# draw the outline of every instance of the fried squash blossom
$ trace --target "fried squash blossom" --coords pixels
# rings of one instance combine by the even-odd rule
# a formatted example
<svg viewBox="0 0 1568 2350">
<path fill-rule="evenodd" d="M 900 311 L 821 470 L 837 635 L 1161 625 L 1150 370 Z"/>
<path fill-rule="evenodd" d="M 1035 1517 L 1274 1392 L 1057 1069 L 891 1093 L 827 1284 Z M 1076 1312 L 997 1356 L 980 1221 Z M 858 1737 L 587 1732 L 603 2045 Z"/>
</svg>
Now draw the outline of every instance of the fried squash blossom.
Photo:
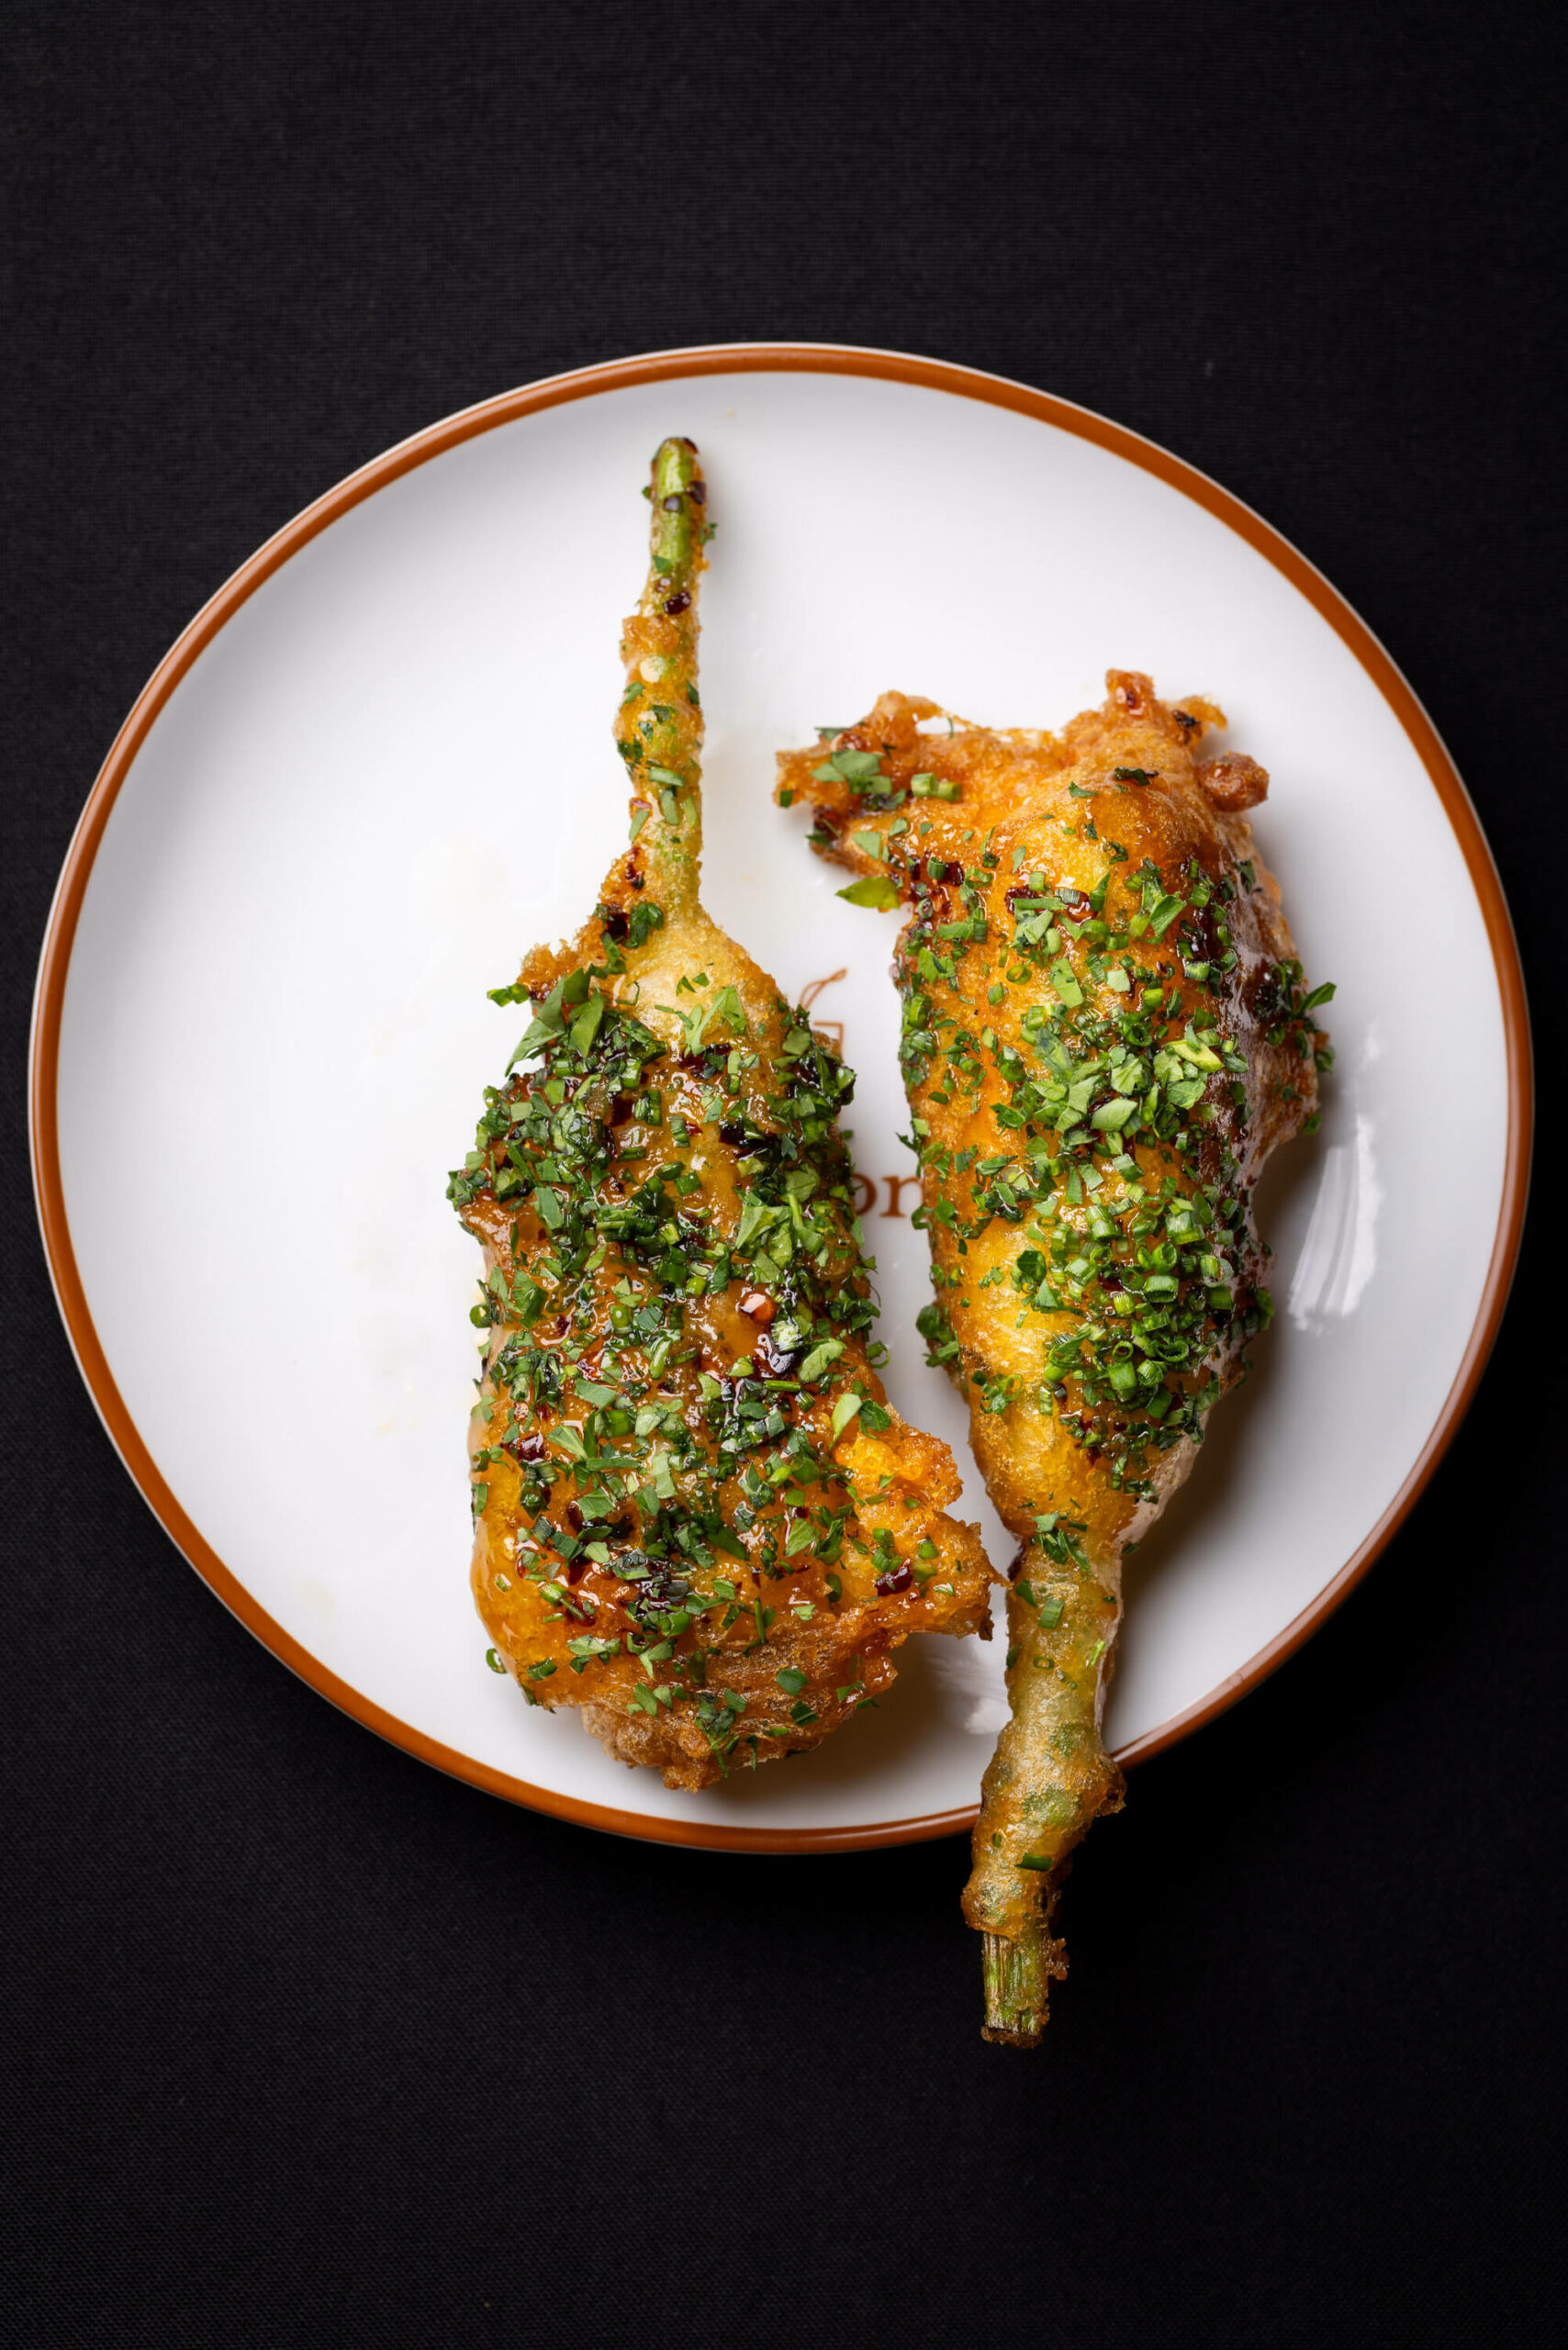
<svg viewBox="0 0 1568 2350">
<path fill-rule="evenodd" d="M 697 896 L 701 838 L 696 594 L 708 532 L 705 482 L 689 442 L 666 441 L 653 462 L 652 569 L 622 644 L 627 680 L 615 731 L 632 790 L 631 847 L 611 867 L 592 917 L 567 946 L 534 950 L 495 1000 L 529 1004 L 532 1015 L 503 1082 L 487 1091 L 475 1146 L 448 1192 L 484 1252 L 485 1361 L 471 1427 L 475 1595 L 499 1669 L 539 1706 L 573 1705 L 613 1755 L 660 1769 L 669 1787 L 701 1789 L 732 1770 L 816 1747 L 892 1682 L 895 1650 L 914 1631 L 989 1632 L 989 1569 L 976 1529 L 945 1515 L 960 1484 L 947 1447 L 907 1426 L 887 1400 L 841 1116 L 853 1076 L 778 987 L 707 915 Z"/>
</svg>

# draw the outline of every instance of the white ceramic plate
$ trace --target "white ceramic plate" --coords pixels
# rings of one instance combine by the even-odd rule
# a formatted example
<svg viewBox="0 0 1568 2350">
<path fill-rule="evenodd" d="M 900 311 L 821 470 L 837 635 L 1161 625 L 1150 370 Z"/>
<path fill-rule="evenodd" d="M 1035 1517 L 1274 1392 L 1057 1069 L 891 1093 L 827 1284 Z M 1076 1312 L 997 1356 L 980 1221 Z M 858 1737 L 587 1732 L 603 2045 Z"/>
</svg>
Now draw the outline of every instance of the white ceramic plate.
<svg viewBox="0 0 1568 2350">
<path fill-rule="evenodd" d="M 476 1253 L 442 1194 L 519 1023 L 485 1001 L 531 941 L 576 928 L 624 830 L 624 780 L 610 741 L 619 626 L 644 573 L 645 460 L 669 431 L 700 443 L 719 531 L 703 594 L 709 905 L 783 984 L 843 1029 L 897 1404 L 955 1447 L 996 1564 L 1010 1551 L 969 1462 L 963 1411 L 913 1331 L 928 1287 L 895 1063 L 890 917 L 848 908 L 770 794 L 774 754 L 899 684 L 990 723 L 1056 723 L 1101 696 L 1108 665 L 1149 670 L 1162 693 L 1212 695 L 1273 783 L 1257 824 L 1313 981 L 1332 977 L 1337 1066 L 1321 1133 L 1276 1161 L 1263 1206 L 1281 1312 L 1252 1384 L 1217 1412 L 1204 1459 L 1137 1561 L 1108 1729 L 1126 1756 L 1151 1751 L 1256 1679 L 1327 1610 L 1406 1508 L 1468 1396 L 1501 1310 L 1521 1214 L 1529 1124 L 1523 1004 L 1506 911 L 1474 818 L 1430 725 L 1372 638 L 1302 559 L 1212 483 L 1103 420 L 997 379 L 882 354 L 756 346 L 639 360 L 535 386 L 434 428 L 346 483 L 263 550 L 180 640 L 127 722 L 73 844 L 44 957 L 35 1058 L 35 1150 L 46 1239 L 73 1341 L 116 1444 L 176 1540 L 246 1622 L 328 1695 L 423 1756 L 521 1800 L 648 1837 L 773 1849 L 884 1841 L 961 1825 L 1003 1710 L 1001 1643 L 912 1642 L 891 1697 L 815 1756 L 693 1796 L 610 1762 L 568 1711 L 549 1717 L 489 1672 L 468 1591 L 467 1419 Z"/>
</svg>

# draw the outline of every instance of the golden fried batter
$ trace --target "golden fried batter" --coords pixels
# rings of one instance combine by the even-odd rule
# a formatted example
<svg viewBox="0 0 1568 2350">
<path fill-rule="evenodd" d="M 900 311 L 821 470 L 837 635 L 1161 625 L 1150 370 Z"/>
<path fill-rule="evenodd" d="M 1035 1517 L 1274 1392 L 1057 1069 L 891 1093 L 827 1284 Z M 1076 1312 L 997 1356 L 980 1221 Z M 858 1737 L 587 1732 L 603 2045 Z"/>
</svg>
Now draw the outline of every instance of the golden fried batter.
<svg viewBox="0 0 1568 2350">
<path fill-rule="evenodd" d="M 1111 672 L 1106 702 L 1057 734 L 974 728 L 924 700 L 889 693 L 859 725 L 779 760 L 778 799 L 810 802 L 817 849 L 863 877 L 846 894 L 857 903 L 908 907 L 895 968 L 904 1004 L 902 1057 L 924 1178 L 935 1296 L 921 1327 L 969 1403 L 973 1449 L 999 1512 L 1021 1545 L 1010 1587 L 1008 1681 L 1013 1713 L 985 1778 L 965 1914 L 985 1936 L 988 2037 L 1026 2046 L 1037 2040 L 1062 1953 L 1047 1930 L 1067 1858 L 1097 1814 L 1121 1806 L 1121 1781 L 1099 1729 L 1120 1608 L 1121 1558 L 1190 1471 L 1211 1404 L 1240 1373 L 1245 1343 L 1271 1314 L 1251 1207 L 1254 1183 L 1270 1149 L 1315 1118 L 1317 1071 L 1328 1058 L 1312 1013 L 1333 990 L 1305 993 L 1275 880 L 1259 861 L 1246 811 L 1264 797 L 1268 777 L 1248 757 L 1197 755 L 1205 731 L 1225 722 L 1211 703 L 1161 704 L 1145 676 Z"/>
<path fill-rule="evenodd" d="M 471 1433 L 476 1520 L 473 1583 L 496 1663 L 537 1704 L 580 1706 L 588 1728 L 624 1762 L 659 1767 L 668 1786 L 701 1788 L 728 1770 L 817 1745 L 895 1677 L 891 1653 L 913 1630 L 988 1631 L 988 1567 L 976 1530 L 943 1515 L 960 1484 L 947 1447 L 909 1427 L 887 1402 L 839 1113 L 853 1091 L 852 1074 L 700 905 L 701 716 L 696 684 L 697 589 L 707 533 L 705 487 L 691 443 L 666 441 L 653 462 L 652 568 L 640 611 L 626 623 L 617 741 L 633 785 L 631 849 L 612 866 L 593 916 L 568 946 L 530 953 L 508 998 L 535 1008 L 506 1081 L 487 1092 L 475 1148 L 449 1188 L 465 1225 L 485 1245 L 486 1363 Z"/>
</svg>

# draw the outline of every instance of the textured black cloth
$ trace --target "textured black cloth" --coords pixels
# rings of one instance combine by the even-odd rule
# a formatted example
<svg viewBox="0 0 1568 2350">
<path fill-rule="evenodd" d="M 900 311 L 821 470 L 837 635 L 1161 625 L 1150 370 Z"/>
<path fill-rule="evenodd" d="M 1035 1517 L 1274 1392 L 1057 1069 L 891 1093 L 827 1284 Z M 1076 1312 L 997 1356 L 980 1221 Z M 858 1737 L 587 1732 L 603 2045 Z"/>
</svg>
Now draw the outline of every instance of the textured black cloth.
<svg viewBox="0 0 1568 2350">
<path fill-rule="evenodd" d="M 1550 1213 L 1538 1217 L 1490 1378 L 1429 1492 L 1361 1591 L 1271 1684 L 1136 1779 L 1126 1817 L 1092 1838 L 1067 1896 L 1072 1971 L 1037 2056 L 982 2046 L 958 1841 L 837 1861 L 720 1859 L 599 1839 L 453 1785 L 337 1714 L 249 1639 L 174 1552 L 116 1461 L 70 1360 L 31 1225 L 19 1079 L 7 1095 L 4 1718 L 6 2335 L 34 2346 L 767 2343 L 1462 2344 L 1546 2341 L 1559 2295 L 1563 1605 L 1552 1486 L 1562 1429 Z M 6 1015 L 19 1069 L 34 958 L 70 828 L 123 711 L 182 623 L 259 541 L 348 470 L 444 411 L 563 366 L 684 341 L 788 335 L 918 349 L 1033 381 L 1150 433 L 1259 507 L 1347 592 L 1416 682 L 1466 774 L 1515 903 L 1547 1068 L 1561 1068 L 1561 171 L 1549 10 L 1431 8 L 690 6 L 11 1 L 3 17 L 7 206 L 3 742 Z M 1453 1070 L 1453 1147 L 1465 1147 L 1467 1073 Z M 1432 936 L 1432 1018 L 1443 1017 L 1442 938 Z"/>
</svg>

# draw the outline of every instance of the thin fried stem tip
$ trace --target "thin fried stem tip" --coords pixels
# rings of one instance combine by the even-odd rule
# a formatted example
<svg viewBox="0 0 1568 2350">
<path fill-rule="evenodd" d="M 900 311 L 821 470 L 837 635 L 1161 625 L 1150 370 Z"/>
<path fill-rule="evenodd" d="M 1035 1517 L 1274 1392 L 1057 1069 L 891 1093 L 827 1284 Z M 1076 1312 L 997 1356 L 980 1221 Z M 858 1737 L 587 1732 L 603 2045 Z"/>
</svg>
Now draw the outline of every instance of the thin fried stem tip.
<svg viewBox="0 0 1568 2350">
<path fill-rule="evenodd" d="M 1025 2048 L 1037 2046 L 1047 2020 L 1048 2004 L 1048 1974 L 1046 1940 L 1037 1929 L 1027 1929 L 1016 1939 L 988 1932 L 982 1935 L 982 1971 L 987 2009 L 981 2036 L 990 2042 Z"/>
</svg>

